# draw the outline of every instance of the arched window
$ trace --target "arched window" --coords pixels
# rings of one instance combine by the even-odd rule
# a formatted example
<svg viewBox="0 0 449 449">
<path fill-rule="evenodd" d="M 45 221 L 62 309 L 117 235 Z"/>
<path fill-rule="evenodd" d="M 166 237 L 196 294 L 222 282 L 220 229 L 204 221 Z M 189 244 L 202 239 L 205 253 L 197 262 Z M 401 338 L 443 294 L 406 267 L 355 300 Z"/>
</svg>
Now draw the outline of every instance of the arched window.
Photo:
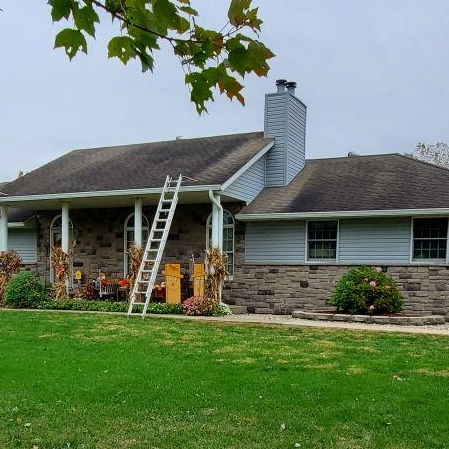
<svg viewBox="0 0 449 449">
<path fill-rule="evenodd" d="M 50 227 L 50 246 L 52 247 L 61 246 L 62 242 L 62 215 L 60 214 L 55 216 L 52 221 Z M 55 282 L 55 271 L 52 265 L 51 256 L 50 259 L 50 281 L 51 283 Z M 73 223 L 69 218 L 69 242 L 73 242 Z M 69 286 L 72 286 L 72 279 L 70 278 L 69 282 Z"/>
<path fill-rule="evenodd" d="M 130 263 L 129 259 L 128 250 L 130 246 L 134 244 L 135 240 L 134 215 L 132 212 L 126 219 L 124 225 L 124 276 L 127 276 L 129 273 Z M 149 233 L 149 222 L 146 216 L 142 214 L 142 243 L 144 247 L 148 239 Z"/>
<path fill-rule="evenodd" d="M 227 210 L 223 210 L 223 252 L 227 255 L 226 268 L 232 277 L 234 271 L 234 234 L 235 226 L 233 217 L 231 213 Z M 210 214 L 207 220 L 206 227 L 206 249 L 209 249 L 212 239 L 212 214 Z"/>
</svg>

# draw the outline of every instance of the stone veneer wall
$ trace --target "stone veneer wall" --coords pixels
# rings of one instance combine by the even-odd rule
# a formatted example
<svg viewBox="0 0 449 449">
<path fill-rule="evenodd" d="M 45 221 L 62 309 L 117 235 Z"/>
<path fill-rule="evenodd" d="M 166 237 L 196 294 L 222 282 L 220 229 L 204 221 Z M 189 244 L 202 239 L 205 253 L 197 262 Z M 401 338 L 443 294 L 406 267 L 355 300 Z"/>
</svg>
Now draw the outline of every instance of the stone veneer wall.
<svg viewBox="0 0 449 449">
<path fill-rule="evenodd" d="M 312 310 L 329 308 L 326 302 L 333 290 L 336 283 L 340 278 L 352 266 L 336 265 L 286 265 L 272 264 L 268 265 L 252 264 L 246 264 L 244 260 L 244 224 L 239 223 L 236 229 L 236 241 L 235 245 L 236 261 L 235 273 L 233 281 L 227 284 L 225 297 L 233 304 L 246 306 L 252 311 L 259 313 L 287 314 L 295 310 Z M 414 316 L 435 315 L 445 315 L 449 321 L 449 266 L 423 266 L 387 266 L 387 273 L 395 279 L 404 297 L 404 313 Z"/>
<path fill-rule="evenodd" d="M 74 238 L 77 242 L 74 252 L 74 270 L 80 269 L 85 275 L 92 279 L 97 277 L 99 267 L 110 278 L 123 278 L 124 260 L 124 223 L 127 217 L 133 212 L 133 208 L 115 208 L 113 209 L 96 209 L 70 210 L 70 216 L 74 230 Z M 178 205 L 172 224 L 162 263 L 180 263 L 182 272 L 187 282 L 189 275 L 189 263 L 192 253 L 197 261 L 202 261 L 206 240 L 206 222 L 211 210 L 211 204 Z M 49 281 L 49 264 L 48 259 L 50 234 L 49 230 L 52 219 L 60 213 L 57 211 L 40 211 L 38 226 L 38 262 L 35 267 L 40 279 Z M 156 207 L 143 207 L 143 213 L 148 219 L 151 226 Z M 237 212 L 239 208 L 238 204 L 224 205 L 233 214 Z M 161 264 L 160 272 L 164 268 Z"/>
</svg>

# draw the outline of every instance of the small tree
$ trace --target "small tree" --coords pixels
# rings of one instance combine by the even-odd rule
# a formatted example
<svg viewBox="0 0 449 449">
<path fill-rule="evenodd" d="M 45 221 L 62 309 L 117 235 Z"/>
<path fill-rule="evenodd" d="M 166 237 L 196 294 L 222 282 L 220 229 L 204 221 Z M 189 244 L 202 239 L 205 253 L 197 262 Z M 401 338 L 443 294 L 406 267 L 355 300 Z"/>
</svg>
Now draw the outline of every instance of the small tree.
<svg viewBox="0 0 449 449">
<path fill-rule="evenodd" d="M 435 144 L 430 144 L 418 143 L 416 147 L 412 156 L 417 159 L 420 160 L 447 168 L 449 168 L 449 145 L 443 142 L 439 142 Z"/>
</svg>

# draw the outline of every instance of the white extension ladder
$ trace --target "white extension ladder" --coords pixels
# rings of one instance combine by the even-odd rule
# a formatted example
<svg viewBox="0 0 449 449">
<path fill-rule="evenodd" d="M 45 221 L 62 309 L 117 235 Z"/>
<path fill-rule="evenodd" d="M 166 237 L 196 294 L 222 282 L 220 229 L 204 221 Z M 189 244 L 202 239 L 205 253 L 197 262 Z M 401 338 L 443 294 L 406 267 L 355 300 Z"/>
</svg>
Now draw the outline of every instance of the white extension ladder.
<svg viewBox="0 0 449 449">
<path fill-rule="evenodd" d="M 175 179 L 167 175 L 153 222 L 147 243 L 143 254 L 141 263 L 130 297 L 130 303 L 128 311 L 128 316 L 141 314 L 143 319 L 147 311 L 151 296 L 158 272 L 163 253 L 178 200 L 178 195 L 182 179 L 182 175 Z M 138 312 L 134 311 L 135 306 L 139 306 L 143 304 L 143 312 Z"/>
</svg>

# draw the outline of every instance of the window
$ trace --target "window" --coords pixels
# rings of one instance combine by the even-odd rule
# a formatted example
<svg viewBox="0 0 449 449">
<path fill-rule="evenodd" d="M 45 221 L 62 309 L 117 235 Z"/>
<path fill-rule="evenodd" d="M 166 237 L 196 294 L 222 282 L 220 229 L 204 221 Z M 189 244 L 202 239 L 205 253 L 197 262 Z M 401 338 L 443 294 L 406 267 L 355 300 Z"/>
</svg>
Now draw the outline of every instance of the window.
<svg viewBox="0 0 449 449">
<path fill-rule="evenodd" d="M 338 227 L 338 221 L 307 221 L 307 260 L 336 260 Z"/>
<path fill-rule="evenodd" d="M 415 218 L 413 221 L 413 260 L 427 260 L 431 259 L 438 260 L 446 260 L 447 250 L 447 244 L 448 222 L 447 218 Z"/>
<path fill-rule="evenodd" d="M 134 212 L 126 218 L 124 226 L 124 274 L 125 276 L 129 273 L 130 263 L 128 255 L 128 248 L 135 243 Z M 147 217 L 144 215 L 142 215 L 142 242 L 143 246 L 145 246 L 149 236 L 149 223 Z"/>
<path fill-rule="evenodd" d="M 234 267 L 234 220 L 231 213 L 223 209 L 223 252 L 227 255 L 226 264 L 226 268 L 230 275 L 233 275 Z M 210 248 L 210 243 L 212 239 L 212 214 L 210 214 L 207 220 L 206 229 L 206 249 Z"/>
<path fill-rule="evenodd" d="M 52 221 L 50 227 L 50 247 L 60 247 L 62 243 L 62 215 L 57 215 Z M 54 283 L 56 278 L 56 274 L 50 256 L 50 282 Z M 73 242 L 73 223 L 69 218 L 69 243 Z M 73 286 L 72 285 L 72 279 L 73 278 L 69 277 L 69 287 Z"/>
</svg>

